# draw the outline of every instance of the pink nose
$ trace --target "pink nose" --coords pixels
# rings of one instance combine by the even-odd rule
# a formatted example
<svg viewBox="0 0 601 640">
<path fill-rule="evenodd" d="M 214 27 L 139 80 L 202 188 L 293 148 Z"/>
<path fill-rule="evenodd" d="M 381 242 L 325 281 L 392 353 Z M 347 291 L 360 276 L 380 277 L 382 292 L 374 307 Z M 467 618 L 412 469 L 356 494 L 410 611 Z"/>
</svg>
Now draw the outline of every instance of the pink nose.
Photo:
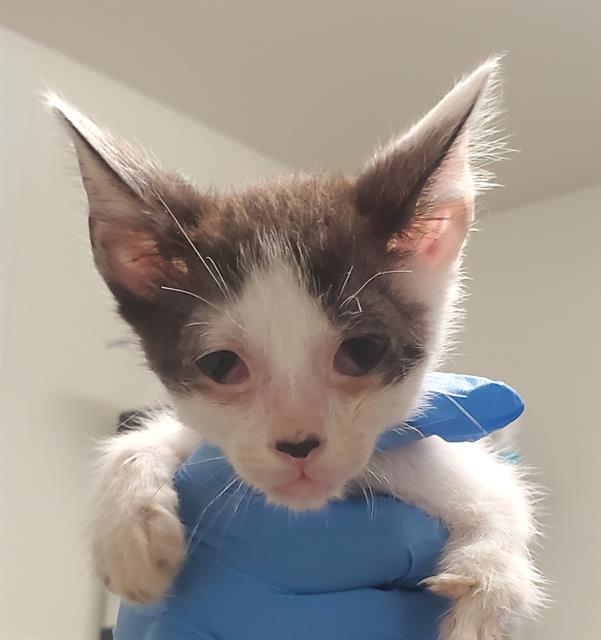
<svg viewBox="0 0 601 640">
<path fill-rule="evenodd" d="M 281 441 L 276 442 L 275 447 L 276 450 L 289 456 L 296 459 L 303 459 L 307 457 L 309 453 L 320 446 L 320 440 L 314 436 L 310 436 L 299 442 Z"/>
</svg>

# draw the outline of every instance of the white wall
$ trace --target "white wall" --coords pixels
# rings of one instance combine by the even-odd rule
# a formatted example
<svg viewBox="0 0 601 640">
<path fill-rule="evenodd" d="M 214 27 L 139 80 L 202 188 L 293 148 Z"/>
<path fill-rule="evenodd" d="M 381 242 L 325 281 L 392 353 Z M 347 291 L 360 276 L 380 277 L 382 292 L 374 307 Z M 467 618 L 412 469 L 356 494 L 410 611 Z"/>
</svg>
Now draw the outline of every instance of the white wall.
<svg viewBox="0 0 601 640">
<path fill-rule="evenodd" d="M 484 218 L 468 249 L 468 271 L 472 278 L 466 330 L 450 368 L 501 378 L 518 388 L 528 405 L 520 438 L 526 461 L 538 470 L 536 476 L 547 492 L 542 520 L 545 537 L 539 563 L 552 583 L 550 591 L 556 603 L 522 636 L 531 640 L 599 640 L 601 636 L 600 610 L 601 594 L 600 586 L 601 542 L 600 532 L 601 382 L 601 323 L 600 304 L 601 282 L 601 202 L 599 188 L 593 188 L 517 210 Z"/>
<path fill-rule="evenodd" d="M 134 140 L 142 141 L 168 164 L 182 168 L 204 185 L 234 183 L 284 170 L 270 160 L 59 55 L 0 28 L 2 83 L 2 246 L 2 353 L 1 494 L 0 637 L 4 640 L 96 640 L 99 621 L 99 591 L 87 569 L 86 539 L 82 536 L 89 487 L 87 470 L 94 438 L 113 429 L 119 409 L 128 408 L 153 399 L 156 388 L 132 351 L 105 348 L 106 341 L 128 335 L 111 311 L 111 304 L 90 264 L 83 198 L 62 132 L 41 106 L 40 89 L 54 87 L 91 115 Z"/>
</svg>

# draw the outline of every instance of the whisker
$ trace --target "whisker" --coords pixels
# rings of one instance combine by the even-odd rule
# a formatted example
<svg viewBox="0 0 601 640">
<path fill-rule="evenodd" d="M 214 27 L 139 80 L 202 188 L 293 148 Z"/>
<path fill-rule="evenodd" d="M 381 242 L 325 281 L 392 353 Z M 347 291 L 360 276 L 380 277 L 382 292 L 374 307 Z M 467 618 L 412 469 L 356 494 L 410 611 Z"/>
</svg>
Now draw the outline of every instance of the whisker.
<svg viewBox="0 0 601 640">
<path fill-rule="evenodd" d="M 352 298 L 354 299 L 357 306 L 357 310 L 353 311 L 349 310 L 346 310 L 341 313 L 342 316 L 346 315 L 355 316 L 361 314 L 363 310 L 360 302 L 358 298 Z"/>
<path fill-rule="evenodd" d="M 231 479 L 221 490 L 214 499 L 208 503 L 200 514 L 200 518 L 202 518 L 213 504 L 227 491 L 237 482 L 239 481 L 238 477 L 234 474 Z"/>
<path fill-rule="evenodd" d="M 340 307 L 346 306 L 350 300 L 355 299 L 358 295 L 362 291 L 374 280 L 379 277 L 383 275 L 405 273 L 411 273 L 411 270 L 391 270 L 387 271 L 382 271 L 377 273 L 373 275 L 365 281 L 357 291 L 349 296 L 341 303 Z"/>
<path fill-rule="evenodd" d="M 415 433 L 418 435 L 420 439 L 424 439 L 427 437 L 419 429 L 407 423 L 403 423 L 401 427 L 396 428 L 391 431 L 398 433 L 402 435 L 406 432 L 410 432 Z"/>
<path fill-rule="evenodd" d="M 348 271 L 347 270 L 346 276 L 339 291 L 337 298 L 339 300 L 342 295 L 351 275 L 354 268 L 353 264 Z"/>
<path fill-rule="evenodd" d="M 228 297 L 232 297 L 230 295 L 229 288 L 225 280 L 221 271 L 212 257 L 209 256 L 205 256 L 205 259 L 210 262 L 221 281 L 223 285 L 223 286 L 227 292 Z"/>
<path fill-rule="evenodd" d="M 369 466 L 367 467 L 366 468 L 366 472 L 370 474 L 379 484 L 385 484 L 389 487 L 391 487 L 390 482 L 385 476 L 376 474 Z"/>
<path fill-rule="evenodd" d="M 242 482 L 242 487 L 244 487 L 239 500 L 234 510 L 234 514 L 237 512 L 241 505 L 244 499 L 248 494 L 251 488 L 249 484 L 243 481 Z"/>
<path fill-rule="evenodd" d="M 119 423 L 117 427 L 117 431 L 118 431 L 130 421 L 133 419 L 134 420 L 144 413 L 144 410 L 136 410 L 133 414 L 129 414 L 124 420 Z"/>
<path fill-rule="evenodd" d="M 223 514 L 227 507 L 234 503 L 238 493 L 245 484 L 242 479 L 238 478 L 236 487 L 224 501 L 221 507 L 212 517 L 211 524 L 217 521 L 219 517 Z M 224 539 L 228 529 L 231 525 L 236 511 L 233 509 L 223 529 L 222 539 Z"/>
<path fill-rule="evenodd" d="M 373 520 L 375 512 L 375 500 L 374 496 L 373 491 L 370 484 L 368 482 L 367 487 L 371 497 L 370 521 L 371 520 Z"/>
<path fill-rule="evenodd" d="M 214 304 L 210 302 L 204 298 L 193 292 L 186 290 L 162 285 L 160 288 L 164 290 L 170 291 L 177 292 L 188 295 L 195 298 L 211 307 L 216 311 L 223 311 L 225 314 L 241 331 L 246 332 L 246 330 L 238 323 L 227 309 L 223 308 L 219 308 Z M 191 326 L 195 324 L 204 324 L 202 323 L 191 323 L 185 326 Z M 203 323 L 206 324 L 211 324 L 209 323 Z"/>
<path fill-rule="evenodd" d="M 228 310 L 224 308 L 223 311 L 233 324 L 235 324 L 241 331 L 246 332 L 246 330 L 243 326 L 238 323 Z"/>
<path fill-rule="evenodd" d="M 368 494 L 363 483 L 359 481 L 358 483 L 361 490 L 365 498 L 366 504 L 366 505 L 370 511 L 370 519 L 373 519 L 373 504 L 370 505 L 370 502 Z M 372 494 L 372 501 L 373 499 L 373 492 Z"/>
<path fill-rule="evenodd" d="M 214 513 L 209 521 L 205 525 L 203 534 L 201 535 L 194 541 L 192 536 L 190 537 L 186 551 L 187 555 L 193 554 L 204 538 L 204 535 L 209 531 L 211 527 L 218 519 L 225 509 L 232 501 L 237 489 L 235 491 L 226 496 L 226 497 L 219 509 Z M 222 492 L 212 501 L 205 508 L 198 519 L 194 529 L 194 535 L 196 534 L 198 527 L 203 522 L 203 517 L 208 507 L 209 507 L 229 489 L 236 482 L 240 483 L 242 481 L 235 477 L 232 482 L 222 490 Z"/>
<path fill-rule="evenodd" d="M 238 485 L 232 493 L 231 497 L 215 517 L 215 519 L 225 510 L 225 506 L 229 506 L 229 503 L 236 502 L 231 514 L 223 530 L 223 539 L 228 532 L 227 531 L 231 525 L 239 508 L 243 498 L 246 493 L 249 486 L 243 479 L 239 479 Z M 237 503 L 236 498 L 238 498 Z"/>
<path fill-rule="evenodd" d="M 254 494 L 255 493 L 253 488 L 252 485 L 251 485 L 247 483 L 247 488 L 242 498 L 241 503 L 245 501 L 246 502 L 245 507 L 248 511 L 248 507 Z"/>
<path fill-rule="evenodd" d="M 166 203 L 158 191 L 154 189 L 154 193 L 173 220 L 188 243 L 198 257 L 201 262 L 213 279 L 223 294 L 223 295 L 227 297 L 227 292 L 217 278 L 199 251 L 196 247 L 187 233 L 177 218 Z"/>
<path fill-rule="evenodd" d="M 162 285 L 160 288 L 164 290 L 182 293 L 193 297 L 217 310 L 216 306 L 204 298 L 197 294 L 186 290 Z"/>
<path fill-rule="evenodd" d="M 362 483 L 359 481 L 358 480 L 358 485 L 365 498 L 367 505 L 367 494 Z"/>
<path fill-rule="evenodd" d="M 215 457 L 202 460 L 193 462 L 186 463 L 185 465 L 186 467 L 198 465 L 203 464 L 210 462 L 217 461 L 225 459 L 225 456 L 217 456 L 219 457 Z"/>
<path fill-rule="evenodd" d="M 193 549 L 192 546 L 199 528 L 208 509 L 225 493 L 238 481 L 238 477 L 234 474 L 232 478 L 210 502 L 205 507 L 199 516 L 190 534 L 186 551 L 186 555 L 189 555 L 196 547 L 200 540 L 196 541 Z"/>
</svg>

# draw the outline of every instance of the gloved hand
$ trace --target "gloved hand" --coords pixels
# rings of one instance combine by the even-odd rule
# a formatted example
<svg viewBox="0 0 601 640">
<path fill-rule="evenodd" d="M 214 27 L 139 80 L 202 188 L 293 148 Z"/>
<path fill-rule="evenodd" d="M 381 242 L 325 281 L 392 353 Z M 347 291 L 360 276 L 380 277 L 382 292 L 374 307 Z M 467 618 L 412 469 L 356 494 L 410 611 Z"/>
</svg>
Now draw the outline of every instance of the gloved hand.
<svg viewBox="0 0 601 640">
<path fill-rule="evenodd" d="M 380 496 L 335 502 L 320 512 L 293 513 L 266 504 L 263 497 L 236 483 L 233 470 L 218 449 L 204 444 L 176 474 L 175 482 L 180 496 L 180 512 L 190 536 L 188 557 L 168 596 L 154 606 L 122 605 L 115 634 L 116 640 L 328 640 L 436 640 L 438 623 L 448 603 L 417 587 L 421 580 L 433 574 L 447 535 L 442 524 L 422 512 L 391 497 Z M 433 374 L 429 379 L 431 393 L 427 411 L 411 422 L 413 430 L 391 430 L 378 441 L 379 450 L 404 445 L 419 431 L 454 441 L 475 440 L 509 423 L 521 413 L 524 404 L 510 387 L 484 379 L 450 374 Z"/>
<path fill-rule="evenodd" d="M 188 557 L 170 595 L 154 606 L 122 605 L 116 631 L 116 640 L 345 640 L 437 640 L 437 622 L 444 611 L 446 602 L 417 587 L 419 581 L 432 574 L 447 534 L 441 524 L 415 508 L 388 497 L 377 496 L 368 503 L 364 498 L 333 503 L 324 511 L 297 514 L 265 504 L 265 499 L 233 481 L 233 471 L 218 449 L 205 444 L 192 457 L 176 475 L 182 519 L 191 533 Z"/>
</svg>

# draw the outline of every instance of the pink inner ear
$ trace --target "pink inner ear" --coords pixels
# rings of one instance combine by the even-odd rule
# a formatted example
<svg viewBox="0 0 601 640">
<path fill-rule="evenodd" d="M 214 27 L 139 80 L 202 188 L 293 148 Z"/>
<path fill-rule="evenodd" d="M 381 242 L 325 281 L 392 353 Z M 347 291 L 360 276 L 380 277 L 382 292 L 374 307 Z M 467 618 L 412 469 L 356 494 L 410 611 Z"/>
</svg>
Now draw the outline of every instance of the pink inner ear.
<svg viewBox="0 0 601 640">
<path fill-rule="evenodd" d="M 418 256 L 424 264 L 430 268 L 434 268 L 447 266 L 456 259 L 465 240 L 473 215 L 473 197 L 448 202 L 436 208 L 433 212 L 429 220 L 422 222 L 423 228 L 412 236 L 410 231 L 407 236 L 395 236 L 388 242 L 387 249 L 391 251 L 408 252 Z"/>
<path fill-rule="evenodd" d="M 128 230 L 118 226 L 112 226 L 100 224 L 96 230 L 95 252 L 99 266 L 108 282 L 115 283 L 121 288 L 139 297 L 152 298 L 161 285 L 177 285 L 177 276 L 187 272 L 187 265 L 183 259 L 170 260 L 163 257 L 159 250 L 158 244 L 152 235 L 145 232 Z"/>
</svg>

